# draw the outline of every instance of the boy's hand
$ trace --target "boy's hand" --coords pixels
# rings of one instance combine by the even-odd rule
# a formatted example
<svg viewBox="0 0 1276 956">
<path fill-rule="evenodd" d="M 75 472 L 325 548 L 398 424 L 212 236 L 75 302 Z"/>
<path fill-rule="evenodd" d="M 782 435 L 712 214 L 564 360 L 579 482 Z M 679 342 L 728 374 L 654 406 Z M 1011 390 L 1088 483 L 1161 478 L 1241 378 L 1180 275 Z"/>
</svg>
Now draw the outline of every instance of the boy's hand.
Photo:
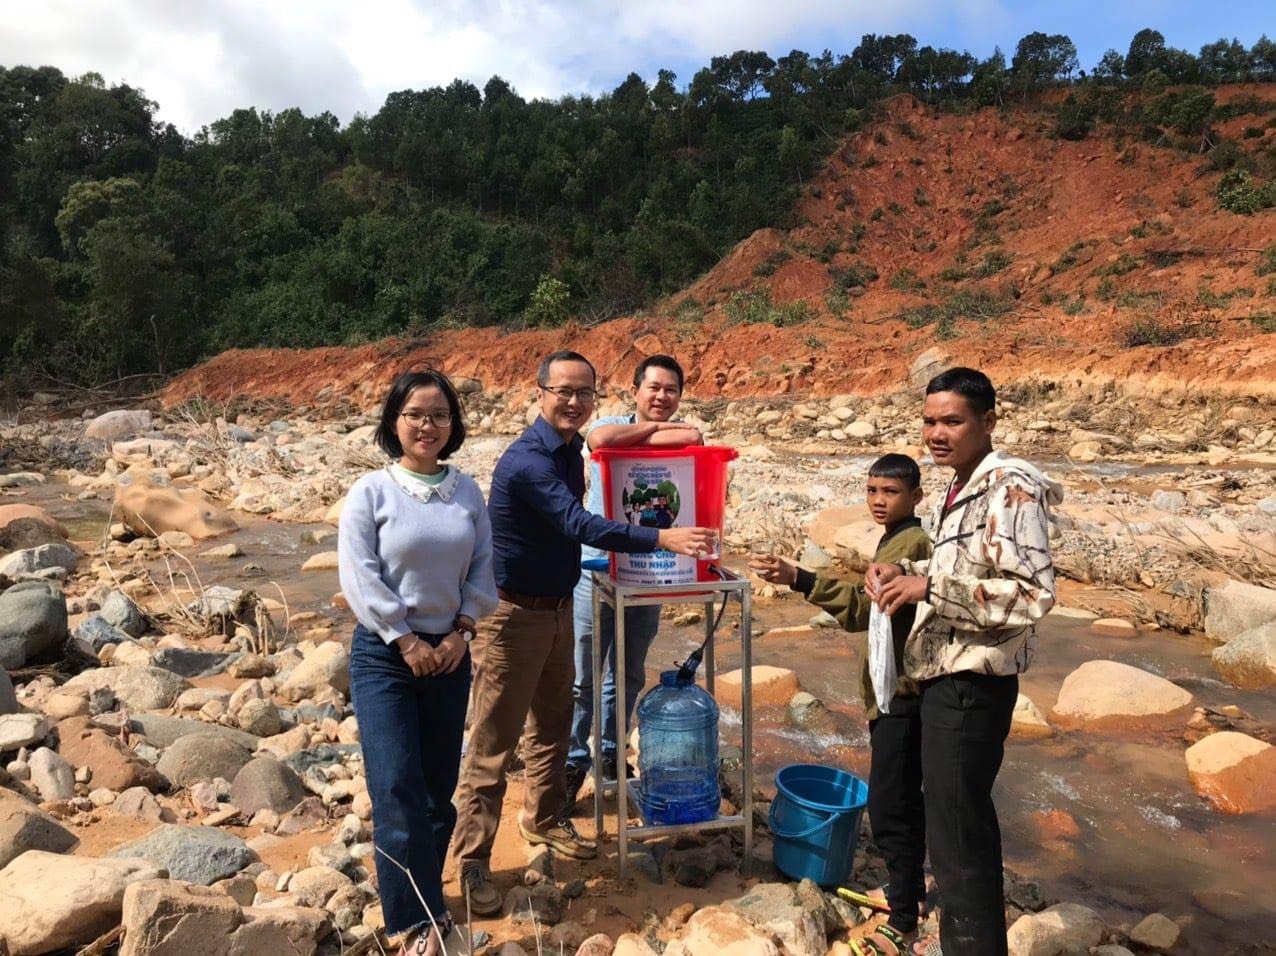
<svg viewBox="0 0 1276 956">
<path fill-rule="evenodd" d="M 749 562 L 749 568 L 759 575 L 762 579 L 770 583 L 784 584 L 791 587 L 796 584 L 798 568 L 796 564 L 771 553 L 752 556 Z"/>
<path fill-rule="evenodd" d="M 865 575 L 864 584 L 866 594 L 875 601 L 878 599 L 879 591 L 884 584 L 903 574 L 902 570 L 898 565 L 892 564 L 872 563 Z"/>
<path fill-rule="evenodd" d="M 875 600 L 881 610 L 891 617 L 906 604 L 917 604 L 926 598 L 928 579 L 922 576 L 898 574 L 880 586 Z"/>
</svg>

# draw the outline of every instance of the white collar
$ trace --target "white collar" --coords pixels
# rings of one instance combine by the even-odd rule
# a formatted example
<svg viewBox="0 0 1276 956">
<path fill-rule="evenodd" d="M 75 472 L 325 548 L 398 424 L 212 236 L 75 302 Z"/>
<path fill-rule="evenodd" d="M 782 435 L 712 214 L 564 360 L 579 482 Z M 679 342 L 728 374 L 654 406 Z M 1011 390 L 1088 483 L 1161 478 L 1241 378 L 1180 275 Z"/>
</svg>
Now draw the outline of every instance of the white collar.
<svg viewBox="0 0 1276 956">
<path fill-rule="evenodd" d="M 447 466 L 447 473 L 443 480 L 437 484 L 402 477 L 393 466 L 387 466 L 386 470 L 394 482 L 411 497 L 423 503 L 428 503 L 431 498 L 436 495 L 445 503 L 449 503 L 459 484 L 460 472 L 455 467 Z"/>
</svg>

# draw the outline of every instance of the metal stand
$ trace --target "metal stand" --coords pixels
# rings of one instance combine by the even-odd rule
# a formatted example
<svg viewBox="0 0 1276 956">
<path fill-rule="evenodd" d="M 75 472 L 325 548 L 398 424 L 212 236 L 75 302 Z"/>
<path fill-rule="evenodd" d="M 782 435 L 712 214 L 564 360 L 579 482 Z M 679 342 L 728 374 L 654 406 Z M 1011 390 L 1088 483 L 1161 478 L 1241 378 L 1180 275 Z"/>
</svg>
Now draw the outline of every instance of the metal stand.
<svg viewBox="0 0 1276 956">
<path fill-rule="evenodd" d="M 681 832 L 743 828 L 744 860 L 752 859 L 752 790 L 751 585 L 746 579 L 724 568 L 722 581 L 660 586 L 619 586 L 606 572 L 593 572 L 593 608 L 592 663 L 594 716 L 592 729 L 595 832 L 600 838 L 603 834 L 603 793 L 616 790 L 618 827 L 618 876 L 625 878 L 629 839 L 644 840 Z M 631 826 L 628 811 L 630 799 L 636 800 L 625 759 L 628 733 L 625 699 L 625 610 L 630 607 L 673 604 L 700 604 L 704 607 L 706 637 L 710 636 L 714 624 L 715 598 L 736 596 L 741 606 L 741 699 L 743 791 L 742 813 L 692 824 Z M 600 644 L 601 607 L 604 602 L 613 608 L 615 616 L 615 665 L 618 781 L 607 781 L 600 778 L 603 665 Z M 715 670 L 713 641 L 706 643 L 703 662 L 707 692 L 714 694 Z"/>
</svg>

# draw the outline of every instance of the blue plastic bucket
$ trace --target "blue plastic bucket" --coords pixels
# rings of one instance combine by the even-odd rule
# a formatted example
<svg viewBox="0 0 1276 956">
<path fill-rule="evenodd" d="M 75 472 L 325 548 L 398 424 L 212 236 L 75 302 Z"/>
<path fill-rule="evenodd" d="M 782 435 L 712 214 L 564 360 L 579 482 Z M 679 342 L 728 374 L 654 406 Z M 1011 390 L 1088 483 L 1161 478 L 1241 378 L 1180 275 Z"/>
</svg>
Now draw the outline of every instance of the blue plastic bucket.
<svg viewBox="0 0 1276 956">
<path fill-rule="evenodd" d="M 822 765 L 796 764 L 784 767 L 776 773 L 777 794 L 769 809 L 769 826 L 774 836 L 773 858 L 778 869 L 793 879 L 808 878 L 821 886 L 844 884 L 852 869 L 862 813 L 867 801 L 868 784 L 846 771 Z"/>
</svg>

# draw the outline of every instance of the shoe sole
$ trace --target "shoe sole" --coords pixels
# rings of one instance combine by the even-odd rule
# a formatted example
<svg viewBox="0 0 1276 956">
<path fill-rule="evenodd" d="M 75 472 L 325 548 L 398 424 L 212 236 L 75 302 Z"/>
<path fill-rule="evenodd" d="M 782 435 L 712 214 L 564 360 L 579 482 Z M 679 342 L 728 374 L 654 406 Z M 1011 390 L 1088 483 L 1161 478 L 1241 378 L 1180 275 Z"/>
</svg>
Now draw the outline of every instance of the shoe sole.
<svg viewBox="0 0 1276 956">
<path fill-rule="evenodd" d="M 594 859 L 597 854 L 597 846 L 585 847 L 556 840 L 531 830 L 519 819 L 519 831 L 526 841 L 534 845 L 545 845 L 566 856 L 578 859 Z"/>
<path fill-rule="evenodd" d="M 465 886 L 462 880 L 461 887 L 461 894 L 464 899 L 468 899 L 469 906 L 473 914 L 481 916 L 490 916 L 501 912 L 503 905 L 503 899 L 499 891 L 493 889 L 494 899 L 492 903 L 485 905 L 481 904 Z"/>
</svg>

